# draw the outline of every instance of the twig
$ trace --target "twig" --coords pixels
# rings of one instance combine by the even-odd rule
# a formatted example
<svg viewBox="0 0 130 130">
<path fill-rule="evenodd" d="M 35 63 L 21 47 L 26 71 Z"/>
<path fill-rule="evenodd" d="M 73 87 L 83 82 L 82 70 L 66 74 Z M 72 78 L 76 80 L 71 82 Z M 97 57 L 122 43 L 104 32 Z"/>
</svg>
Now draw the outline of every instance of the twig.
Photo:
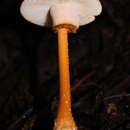
<svg viewBox="0 0 130 130">
<path fill-rule="evenodd" d="M 8 130 L 15 130 L 13 129 L 17 127 L 17 125 L 18 125 L 30 115 L 31 115 L 31 114 L 33 111 L 33 107 L 30 108 L 20 117 L 12 124 L 9 126 Z"/>
<path fill-rule="evenodd" d="M 89 72 L 91 73 L 87 74 L 76 83 L 73 85 L 72 90 L 73 91 L 82 84 L 91 78 L 95 73 L 96 72 Z"/>
<path fill-rule="evenodd" d="M 129 97 L 130 95 L 130 94 L 120 94 L 118 95 L 114 95 L 107 97 L 104 98 L 104 100 L 108 100 L 113 98 L 117 98 L 120 97 L 118 98 Z"/>
</svg>

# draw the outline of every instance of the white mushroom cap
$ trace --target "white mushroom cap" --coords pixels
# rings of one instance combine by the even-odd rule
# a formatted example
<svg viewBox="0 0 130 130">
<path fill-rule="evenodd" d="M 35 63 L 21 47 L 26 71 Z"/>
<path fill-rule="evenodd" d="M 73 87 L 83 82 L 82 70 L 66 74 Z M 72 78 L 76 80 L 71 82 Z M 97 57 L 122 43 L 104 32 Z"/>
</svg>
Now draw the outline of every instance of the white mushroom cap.
<svg viewBox="0 0 130 130">
<path fill-rule="evenodd" d="M 87 24 L 93 21 L 94 21 L 95 17 L 96 16 L 100 14 L 102 10 L 102 7 L 99 1 L 100 0 L 24 0 L 21 6 L 21 13 L 25 19 L 35 24 L 42 26 L 55 26 L 59 24 L 66 23 L 72 24 L 78 28 L 79 26 Z"/>
</svg>

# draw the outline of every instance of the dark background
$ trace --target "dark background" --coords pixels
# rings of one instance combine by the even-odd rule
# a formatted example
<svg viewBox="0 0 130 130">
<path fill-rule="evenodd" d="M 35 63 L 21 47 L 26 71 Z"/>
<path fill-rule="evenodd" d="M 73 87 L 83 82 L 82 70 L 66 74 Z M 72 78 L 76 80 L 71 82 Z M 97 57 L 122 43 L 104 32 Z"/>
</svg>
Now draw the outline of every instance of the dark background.
<svg viewBox="0 0 130 130">
<path fill-rule="evenodd" d="M 80 130 L 126 130 L 130 129 L 130 73 L 130 0 L 102 0 L 103 10 L 102 14 L 95 19 L 97 20 L 88 25 L 81 27 L 76 34 L 69 34 L 69 40 L 70 64 L 73 101 L 73 113 Z M 58 75 L 57 42 L 57 35 L 50 29 L 43 27 L 43 28 L 32 24 L 23 19 L 19 12 L 19 8 L 22 1 L 20 0 L 1 0 L 0 3 L 0 130 L 52 130 L 53 125 L 53 121 L 55 117 L 58 97 Z"/>
</svg>

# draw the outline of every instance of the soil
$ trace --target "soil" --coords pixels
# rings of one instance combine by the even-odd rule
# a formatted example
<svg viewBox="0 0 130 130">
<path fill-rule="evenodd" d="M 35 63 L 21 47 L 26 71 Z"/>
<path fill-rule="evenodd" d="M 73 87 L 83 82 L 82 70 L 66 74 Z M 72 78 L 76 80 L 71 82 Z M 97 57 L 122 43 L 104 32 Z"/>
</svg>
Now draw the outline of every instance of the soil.
<svg viewBox="0 0 130 130">
<path fill-rule="evenodd" d="M 74 116 L 77 124 L 80 130 L 130 130 L 130 10 L 130 0 L 101 0 L 103 7 L 103 11 L 101 15 L 97 17 L 93 23 L 81 27 L 76 34 L 69 34 L 70 69 L 71 73 L 72 98 L 72 107 Z M 57 40 L 57 34 L 50 29 L 44 27 L 42 28 L 28 22 L 20 15 L 19 8 L 22 0 L 1 0 L 0 9 L 0 17 L 1 15 L 0 24 L 0 130 L 52 130 L 58 102 L 58 81 L 59 83 L 58 74 Z"/>
</svg>

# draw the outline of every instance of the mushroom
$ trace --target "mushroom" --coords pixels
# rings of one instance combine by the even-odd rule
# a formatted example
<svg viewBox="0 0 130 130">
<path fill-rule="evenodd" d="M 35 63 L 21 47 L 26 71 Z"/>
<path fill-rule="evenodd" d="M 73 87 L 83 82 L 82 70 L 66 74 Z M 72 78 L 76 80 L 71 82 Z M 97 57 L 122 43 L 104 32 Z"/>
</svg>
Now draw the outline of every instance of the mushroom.
<svg viewBox="0 0 130 130">
<path fill-rule="evenodd" d="M 58 109 L 57 116 L 55 120 L 55 123 L 54 130 L 77 130 L 77 127 L 72 115 L 71 108 L 71 100 L 70 79 L 69 69 L 68 42 L 68 32 L 75 33 L 79 27 L 80 26 L 87 24 L 93 21 L 94 21 L 95 17 L 96 16 L 100 14 L 102 10 L 101 4 L 100 4 L 99 0 L 24 0 L 22 4 L 20 9 L 22 14 L 25 19 L 33 23 L 38 25 L 43 26 L 53 27 L 54 31 L 58 33 L 58 44 L 59 68 L 60 88 L 59 104 Z"/>
</svg>

